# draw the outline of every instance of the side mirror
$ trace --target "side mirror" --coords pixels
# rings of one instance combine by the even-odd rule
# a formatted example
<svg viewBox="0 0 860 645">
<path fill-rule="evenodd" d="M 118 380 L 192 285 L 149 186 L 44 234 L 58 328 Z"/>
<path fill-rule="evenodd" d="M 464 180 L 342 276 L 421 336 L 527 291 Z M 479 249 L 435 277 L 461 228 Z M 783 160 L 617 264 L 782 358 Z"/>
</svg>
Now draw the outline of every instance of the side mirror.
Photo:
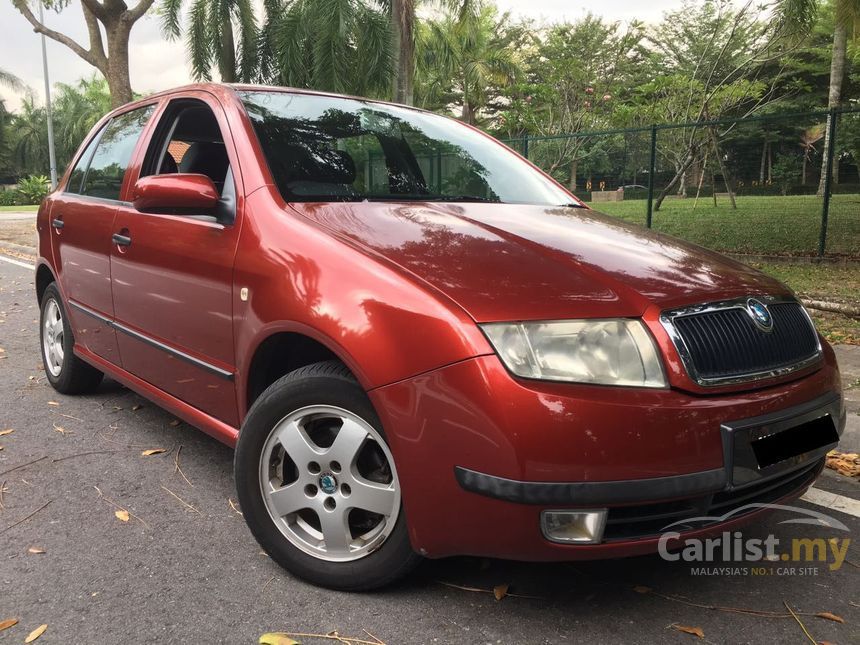
<svg viewBox="0 0 860 645">
<path fill-rule="evenodd" d="M 189 212 L 211 214 L 213 213 L 219 200 L 218 191 L 210 178 L 201 174 L 179 173 L 149 176 L 139 179 L 134 187 L 133 206 L 141 212 L 164 210 L 172 211 L 176 210 Z"/>
</svg>

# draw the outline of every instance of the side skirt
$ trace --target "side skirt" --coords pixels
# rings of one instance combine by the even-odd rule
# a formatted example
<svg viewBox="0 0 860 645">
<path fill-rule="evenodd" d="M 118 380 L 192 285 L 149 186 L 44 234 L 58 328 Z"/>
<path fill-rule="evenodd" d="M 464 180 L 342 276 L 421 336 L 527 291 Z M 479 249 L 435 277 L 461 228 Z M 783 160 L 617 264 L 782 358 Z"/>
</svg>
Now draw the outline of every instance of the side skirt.
<svg viewBox="0 0 860 645">
<path fill-rule="evenodd" d="M 83 347 L 76 344 L 73 352 L 80 358 L 137 393 L 162 407 L 189 424 L 196 427 L 217 440 L 235 449 L 238 438 L 239 430 L 205 413 L 111 363 Z"/>
</svg>

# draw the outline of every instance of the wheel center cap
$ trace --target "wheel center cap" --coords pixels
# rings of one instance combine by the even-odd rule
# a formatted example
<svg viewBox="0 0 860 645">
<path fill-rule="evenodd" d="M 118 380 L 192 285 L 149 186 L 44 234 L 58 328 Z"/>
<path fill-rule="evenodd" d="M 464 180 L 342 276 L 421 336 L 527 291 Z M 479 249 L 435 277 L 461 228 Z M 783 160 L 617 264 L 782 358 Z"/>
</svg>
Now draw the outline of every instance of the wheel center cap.
<svg viewBox="0 0 860 645">
<path fill-rule="evenodd" d="M 338 482 L 334 475 L 330 473 L 322 473 L 319 478 L 319 487 L 325 494 L 333 494 L 338 489 Z"/>
</svg>

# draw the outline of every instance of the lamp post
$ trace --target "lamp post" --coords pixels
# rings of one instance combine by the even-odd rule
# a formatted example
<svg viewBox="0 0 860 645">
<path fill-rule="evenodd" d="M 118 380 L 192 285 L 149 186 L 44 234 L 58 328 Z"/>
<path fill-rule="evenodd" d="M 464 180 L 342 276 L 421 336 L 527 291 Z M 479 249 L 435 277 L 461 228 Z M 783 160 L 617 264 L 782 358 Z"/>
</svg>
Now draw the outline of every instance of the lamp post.
<svg viewBox="0 0 860 645">
<path fill-rule="evenodd" d="M 46 47 L 46 39 L 44 34 L 41 34 L 41 41 L 46 107 L 47 127 L 49 154 L 50 173 L 51 189 L 55 189 L 57 184 L 57 178 L 56 159 L 54 141 L 51 96 Z M 42 0 L 38 0 L 40 22 L 44 25 L 43 4 Z"/>
</svg>

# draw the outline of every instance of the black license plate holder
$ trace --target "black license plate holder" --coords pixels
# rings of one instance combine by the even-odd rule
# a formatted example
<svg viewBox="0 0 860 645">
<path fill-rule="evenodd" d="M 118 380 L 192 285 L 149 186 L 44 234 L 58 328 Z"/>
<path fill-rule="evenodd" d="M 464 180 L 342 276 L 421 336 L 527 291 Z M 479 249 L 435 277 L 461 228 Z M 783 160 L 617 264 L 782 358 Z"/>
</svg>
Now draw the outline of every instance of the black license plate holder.
<svg viewBox="0 0 860 645">
<path fill-rule="evenodd" d="M 841 413 L 841 396 L 831 395 L 800 406 L 793 407 L 773 414 L 727 423 L 722 426 L 727 479 L 730 489 L 745 486 L 795 470 L 815 460 L 819 460 L 838 444 Z"/>
</svg>

